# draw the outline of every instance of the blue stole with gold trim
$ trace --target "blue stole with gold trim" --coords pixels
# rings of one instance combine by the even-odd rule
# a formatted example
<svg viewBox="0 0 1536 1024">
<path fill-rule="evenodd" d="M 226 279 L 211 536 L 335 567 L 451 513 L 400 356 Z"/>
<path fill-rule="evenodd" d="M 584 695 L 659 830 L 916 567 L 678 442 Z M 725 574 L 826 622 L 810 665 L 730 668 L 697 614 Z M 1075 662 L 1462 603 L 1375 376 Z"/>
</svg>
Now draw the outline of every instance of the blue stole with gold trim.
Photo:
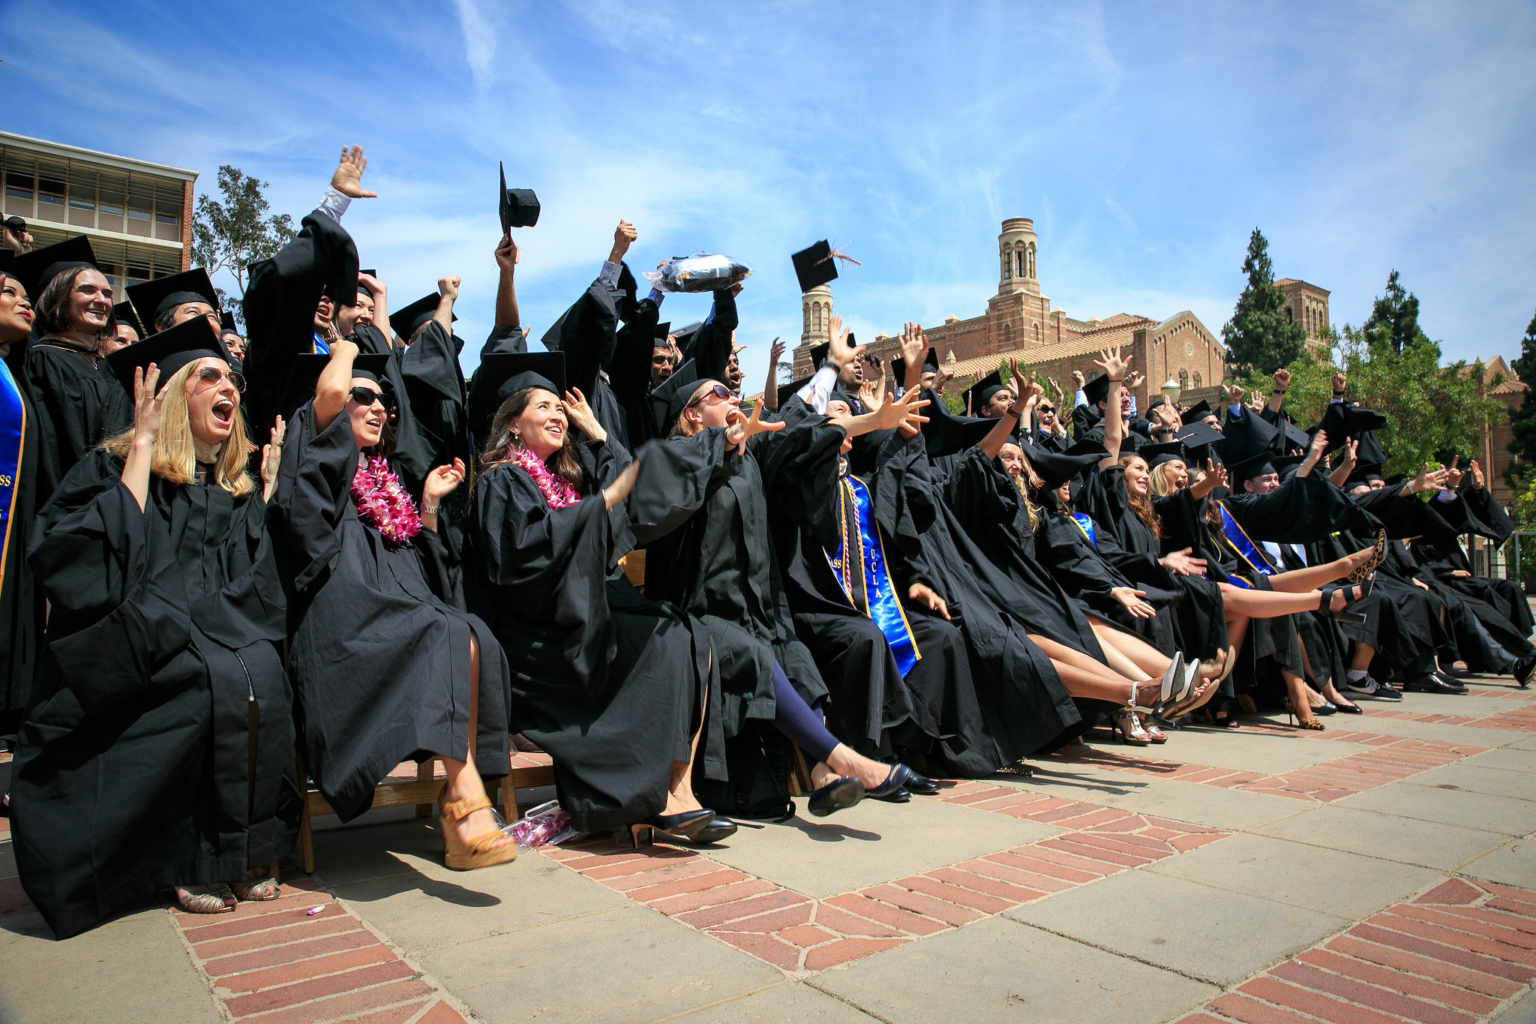
<svg viewBox="0 0 1536 1024">
<path fill-rule="evenodd" d="M 25 405 L 18 385 L 5 362 L 0 359 L 0 589 L 3 589 L 5 567 L 10 545 L 22 543 L 25 524 L 16 523 L 15 504 L 18 495 L 23 446 L 27 427 Z"/>
<path fill-rule="evenodd" d="M 837 552 L 826 556 L 845 596 L 853 607 L 870 617 L 885 637 L 904 678 L 922 657 L 889 574 L 878 527 L 872 513 L 871 496 L 864 482 L 851 475 L 839 480 L 840 527 L 841 535 Z"/>
<path fill-rule="evenodd" d="M 1260 547 L 1254 544 L 1223 503 L 1218 500 L 1217 505 L 1223 528 L 1223 538 L 1243 562 L 1253 571 L 1264 576 L 1274 576 L 1279 572 Z"/>
<path fill-rule="evenodd" d="M 1093 520 L 1088 514 L 1074 512 L 1069 515 L 1079 529 L 1097 550 L 1096 527 Z"/>
</svg>

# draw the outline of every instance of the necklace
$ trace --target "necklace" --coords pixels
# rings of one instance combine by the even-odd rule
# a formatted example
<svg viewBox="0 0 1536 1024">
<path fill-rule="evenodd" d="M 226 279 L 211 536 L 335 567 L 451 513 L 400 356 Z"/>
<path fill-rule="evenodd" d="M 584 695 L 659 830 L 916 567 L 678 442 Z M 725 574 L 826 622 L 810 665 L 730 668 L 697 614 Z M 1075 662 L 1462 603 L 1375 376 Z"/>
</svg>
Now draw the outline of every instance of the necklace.
<svg viewBox="0 0 1536 1024">
<path fill-rule="evenodd" d="M 562 477 L 551 472 L 543 461 L 527 448 L 515 447 L 512 456 L 512 461 L 527 472 L 544 497 L 549 507 L 558 509 L 570 506 L 580 502 L 581 497 L 572 485 Z"/>
<path fill-rule="evenodd" d="M 351 496 L 356 504 L 360 518 L 376 529 L 389 542 L 399 547 L 408 543 L 421 531 L 421 522 L 414 503 L 384 458 L 375 456 L 366 458 L 358 468 L 351 485 Z"/>
</svg>

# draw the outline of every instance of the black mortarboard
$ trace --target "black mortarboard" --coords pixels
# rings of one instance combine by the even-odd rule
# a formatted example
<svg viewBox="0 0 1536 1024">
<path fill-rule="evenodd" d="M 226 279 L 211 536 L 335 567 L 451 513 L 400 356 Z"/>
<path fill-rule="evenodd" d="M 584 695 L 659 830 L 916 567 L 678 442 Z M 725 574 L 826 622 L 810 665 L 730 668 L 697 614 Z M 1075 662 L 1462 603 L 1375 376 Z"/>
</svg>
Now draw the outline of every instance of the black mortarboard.
<svg viewBox="0 0 1536 1024">
<path fill-rule="evenodd" d="M 1004 389 L 999 371 L 993 371 L 977 381 L 963 393 L 963 397 L 971 411 L 979 416 L 986 403 L 999 391 Z"/>
<path fill-rule="evenodd" d="M 504 235 L 509 233 L 512 227 L 530 227 L 536 225 L 540 214 L 540 204 L 533 190 L 527 189 L 507 189 L 505 179 L 504 164 L 499 162 L 500 185 L 499 190 L 499 213 L 501 226 Z"/>
<path fill-rule="evenodd" d="M 671 322 L 670 321 L 657 324 L 654 334 L 654 340 L 657 344 L 652 347 L 666 347 L 667 338 L 670 332 Z"/>
<path fill-rule="evenodd" d="M 778 397 L 777 408 L 781 410 L 790 399 L 795 394 L 812 380 L 814 375 L 809 375 L 784 385 L 779 385 L 777 389 Z"/>
<path fill-rule="evenodd" d="M 683 354 L 685 359 L 691 355 L 690 349 L 695 336 L 704 325 L 702 320 L 677 329 L 672 332 L 675 337 L 675 341 L 679 349 Z"/>
<path fill-rule="evenodd" d="M 1200 421 L 1213 414 L 1208 401 L 1203 400 L 1181 413 L 1181 420 L 1183 424 L 1188 425 Z"/>
<path fill-rule="evenodd" d="M 828 356 L 830 349 L 830 343 L 825 343 L 812 346 L 809 352 L 811 364 L 811 368 L 813 372 L 819 369 Z"/>
<path fill-rule="evenodd" d="M 133 328 L 142 340 L 147 333 L 137 315 L 131 302 L 124 301 L 114 304 L 113 312 L 118 323 L 127 325 Z"/>
<path fill-rule="evenodd" d="M 1161 444 L 1145 444 L 1135 452 L 1148 463 L 1149 468 L 1155 468 L 1159 465 L 1175 461 L 1185 462 L 1183 443 L 1175 441 Z"/>
<path fill-rule="evenodd" d="M 360 279 L 363 274 L 372 277 L 376 277 L 376 270 L 372 269 L 359 270 L 359 278 L 357 286 L 357 291 L 367 291 L 371 297 L 372 295 L 371 289 Z"/>
<path fill-rule="evenodd" d="M 1273 458 L 1272 463 L 1283 480 L 1289 479 L 1307 458 L 1306 453 L 1297 453 Z"/>
<path fill-rule="evenodd" d="M 828 284 L 839 276 L 835 259 L 828 241 L 822 240 L 799 252 L 792 254 L 792 260 L 802 294 L 818 286 Z"/>
<path fill-rule="evenodd" d="M 223 310 L 220 317 L 221 323 L 221 332 L 233 332 L 238 333 L 238 327 L 232 311 L 228 310 Z"/>
<path fill-rule="evenodd" d="M 564 354 L 559 352 L 530 353 L 483 355 L 470 383 L 468 401 L 468 413 L 477 448 L 482 445 L 500 406 L 519 391 L 535 387 L 544 388 L 563 398 L 566 386 Z"/>
<path fill-rule="evenodd" d="M 283 388 L 283 399 L 278 414 L 286 418 L 313 398 L 318 380 L 331 357 L 325 354 L 300 354 L 293 357 L 289 365 Z M 372 380 L 385 390 L 392 392 L 392 385 L 387 376 L 387 369 L 391 356 L 387 354 L 368 355 L 358 354 L 353 360 L 352 377 Z"/>
<path fill-rule="evenodd" d="M 1109 455 L 1102 446 L 1090 440 L 1076 443 L 1067 453 L 1052 452 L 1040 446 L 1033 446 L 1026 451 L 1026 457 L 1036 476 L 1040 478 L 1044 489 L 1053 490 L 1077 477 L 1085 470 L 1096 465 Z"/>
<path fill-rule="evenodd" d="M 1327 451 L 1332 451 L 1342 446 L 1347 438 L 1359 438 L 1368 432 L 1384 428 L 1387 424 L 1387 419 L 1378 412 L 1341 402 L 1333 402 L 1327 407 L 1322 422 L 1308 433 L 1321 429 L 1327 432 Z"/>
<path fill-rule="evenodd" d="M 898 356 L 892 360 L 892 375 L 897 386 L 905 387 L 906 364 L 904 359 Z M 925 371 L 931 370 L 936 372 L 940 366 L 936 348 L 930 345 L 924 358 L 923 366 Z"/>
<path fill-rule="evenodd" d="M 1293 421 L 1287 419 L 1277 426 L 1277 432 L 1283 435 L 1283 448 L 1287 451 L 1299 450 L 1304 451 L 1309 447 L 1311 440 L 1310 434 L 1300 429 Z"/>
<path fill-rule="evenodd" d="M 1241 492 L 1240 483 L 1271 473 L 1278 472 L 1275 463 L 1278 459 L 1273 452 L 1265 450 L 1238 461 L 1227 461 L 1233 491 Z"/>
<path fill-rule="evenodd" d="M 653 391 L 650 396 L 652 412 L 659 435 L 666 438 L 691 399 L 700 381 L 696 368 L 692 360 L 687 360 L 674 370 L 671 376 Z"/>
<path fill-rule="evenodd" d="M 976 445 L 987 436 L 997 424 L 998 420 L 957 416 L 950 413 L 940 397 L 934 396 L 936 400 L 924 409 L 929 421 L 921 425 L 930 459 L 957 453 Z"/>
<path fill-rule="evenodd" d="M 1279 433 L 1276 427 L 1265 420 L 1252 410 L 1245 407 L 1242 416 L 1227 419 L 1223 432 L 1226 442 L 1223 457 L 1229 466 L 1233 466 L 1254 455 L 1272 453 Z"/>
<path fill-rule="evenodd" d="M 433 292 L 415 301 L 390 315 L 389 322 L 395 334 L 408 342 L 423 324 L 434 317 L 441 298 L 439 293 Z M 456 321 L 458 317 L 455 313 L 452 320 Z"/>
<path fill-rule="evenodd" d="M 1100 401 L 1107 401 L 1110 380 L 1106 374 L 1100 374 L 1091 380 L 1087 381 L 1082 388 L 1087 404 L 1091 407 L 1096 407 Z"/>
<path fill-rule="evenodd" d="M 21 232 L 26 230 L 26 222 L 22 217 L 13 215 L 5 219 L 3 223 L 8 228 L 14 231 Z"/>
<path fill-rule="evenodd" d="M 78 267 L 88 266 L 97 267 L 97 262 L 89 240 L 81 234 L 51 245 L 31 251 L 16 257 L 14 274 L 26 289 L 30 300 L 35 304 L 40 300 L 41 294 L 49 282 L 60 273 Z"/>
<path fill-rule="evenodd" d="M 844 389 L 835 386 L 830 392 L 828 398 L 829 405 L 831 401 L 841 401 L 847 404 L 851 410 L 855 407 L 854 398 L 847 393 Z"/>
<path fill-rule="evenodd" d="M 1201 420 L 1197 420 L 1188 424 L 1174 436 L 1180 442 L 1188 449 L 1192 449 L 1215 445 L 1224 445 L 1226 437 L 1220 432 L 1215 430 Z"/>
<path fill-rule="evenodd" d="M 166 311 L 184 303 L 197 302 L 205 303 L 215 309 L 220 309 L 216 292 L 207 273 L 203 268 L 197 268 L 131 286 L 127 290 L 127 297 L 132 302 L 141 322 L 152 330 L 158 317 Z"/>
<path fill-rule="evenodd" d="M 1345 482 L 1346 488 L 1361 484 L 1368 484 L 1374 479 L 1381 479 L 1381 472 L 1383 468 L 1383 464 L 1379 462 L 1357 462 Z"/>
<path fill-rule="evenodd" d="M 119 349 L 106 357 L 108 364 L 119 381 L 129 393 L 133 393 L 135 368 L 147 369 L 150 363 L 158 364 L 160 387 L 176 372 L 188 364 L 202 358 L 219 358 L 228 363 L 235 362 L 205 317 L 196 317 L 158 333 L 136 344 Z"/>
</svg>

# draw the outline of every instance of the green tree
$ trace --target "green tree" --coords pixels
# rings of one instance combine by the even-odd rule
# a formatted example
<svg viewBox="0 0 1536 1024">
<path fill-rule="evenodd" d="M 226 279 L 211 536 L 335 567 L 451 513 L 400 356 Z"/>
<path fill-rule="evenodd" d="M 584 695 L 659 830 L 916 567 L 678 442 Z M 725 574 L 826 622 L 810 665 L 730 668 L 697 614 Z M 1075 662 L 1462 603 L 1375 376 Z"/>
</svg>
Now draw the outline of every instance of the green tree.
<svg viewBox="0 0 1536 1024">
<path fill-rule="evenodd" d="M 1511 414 L 1512 438 L 1507 448 L 1519 458 L 1507 467 L 1505 473 L 1506 479 L 1517 492 L 1525 492 L 1527 483 L 1536 483 L 1536 316 L 1533 317 L 1521 341 L 1521 355 L 1510 364 L 1516 375 L 1529 386 L 1518 409 Z"/>
<path fill-rule="evenodd" d="M 1362 326 L 1362 332 L 1383 337 L 1395 353 L 1400 353 L 1410 346 L 1430 342 L 1418 324 L 1419 300 L 1401 286 L 1398 273 L 1395 269 L 1390 272 L 1385 295 L 1375 298 L 1371 315 Z"/>
<path fill-rule="evenodd" d="M 242 299 L 247 283 L 247 273 L 251 264 L 274 255 L 297 234 L 289 214 L 267 216 L 269 205 L 263 191 L 269 185 L 228 165 L 220 165 L 217 179 L 222 202 L 205 194 L 198 197 L 193 227 L 193 262 L 212 274 L 220 270 L 228 271 L 234 278 Z M 229 301 L 220 288 L 219 295 L 225 309 L 239 314 L 239 303 Z"/>
<path fill-rule="evenodd" d="M 1304 353 L 1306 332 L 1303 325 L 1294 321 L 1287 308 L 1284 290 L 1275 284 L 1267 240 L 1256 227 L 1251 236 L 1243 268 L 1249 283 L 1237 300 L 1232 319 L 1222 326 L 1222 336 L 1228 351 L 1228 360 L 1234 367 L 1269 374 L 1296 361 Z"/>
</svg>

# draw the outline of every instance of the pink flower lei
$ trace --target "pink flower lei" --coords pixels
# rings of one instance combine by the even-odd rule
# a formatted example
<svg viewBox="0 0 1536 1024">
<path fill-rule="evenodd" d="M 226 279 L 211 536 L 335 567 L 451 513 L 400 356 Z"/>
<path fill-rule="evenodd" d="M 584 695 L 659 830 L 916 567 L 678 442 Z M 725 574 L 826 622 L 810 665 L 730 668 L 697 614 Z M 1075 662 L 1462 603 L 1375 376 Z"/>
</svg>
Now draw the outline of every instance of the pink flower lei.
<svg viewBox="0 0 1536 1024">
<path fill-rule="evenodd" d="M 400 547 L 407 544 L 420 532 L 422 525 L 415 504 L 384 458 L 373 456 L 365 459 L 358 469 L 352 482 L 350 492 L 361 518 L 376 529 L 390 543 Z"/>
<path fill-rule="evenodd" d="M 513 449 L 511 461 L 525 470 L 543 495 L 549 507 L 557 509 L 567 507 L 579 503 L 581 499 L 580 495 L 566 479 L 550 471 L 546 464 L 527 448 L 518 446 Z"/>
</svg>

